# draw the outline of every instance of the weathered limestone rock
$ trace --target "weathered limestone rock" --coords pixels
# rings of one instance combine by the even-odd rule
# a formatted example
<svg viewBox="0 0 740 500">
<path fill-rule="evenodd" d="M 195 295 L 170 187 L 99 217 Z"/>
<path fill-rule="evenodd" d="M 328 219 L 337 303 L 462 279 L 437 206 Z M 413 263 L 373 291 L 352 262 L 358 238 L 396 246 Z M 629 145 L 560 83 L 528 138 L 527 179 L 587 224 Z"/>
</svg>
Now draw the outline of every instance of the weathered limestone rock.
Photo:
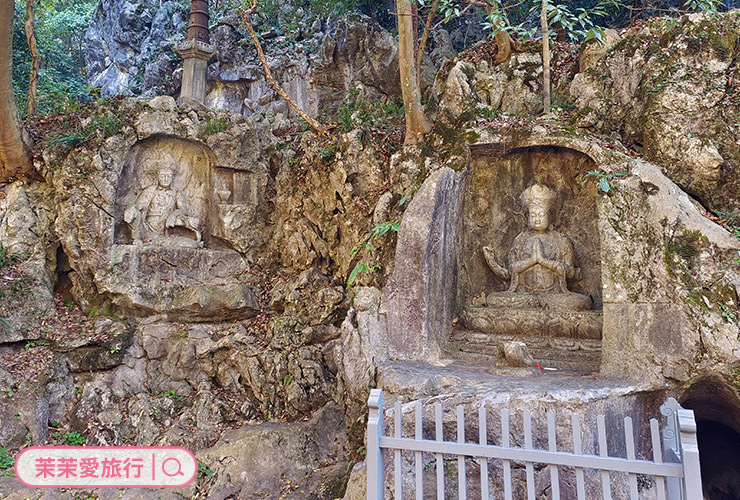
<svg viewBox="0 0 740 500">
<path fill-rule="evenodd" d="M 578 62 L 580 72 L 584 73 L 589 69 L 594 68 L 600 59 L 613 47 L 621 40 L 619 33 L 613 29 L 606 29 L 604 32 L 603 40 L 599 40 L 593 39 L 586 43 L 582 44 L 579 55 Z"/>
<path fill-rule="evenodd" d="M 438 104 L 439 116 L 454 120 L 464 112 L 472 110 L 477 106 L 486 106 L 492 111 L 500 110 L 505 113 L 516 115 L 529 114 L 542 110 L 541 91 L 542 68 L 541 57 L 538 53 L 525 53 L 513 54 L 507 62 L 491 67 L 487 61 L 481 61 L 476 64 L 459 59 L 447 73 L 440 71 L 434 84 L 433 98 Z"/>
<path fill-rule="evenodd" d="M 342 337 L 340 342 L 334 348 L 336 352 L 335 356 L 341 369 L 343 383 L 349 397 L 357 403 L 362 404 L 367 400 L 370 390 L 375 387 L 376 379 L 376 365 L 387 358 L 387 352 L 384 343 L 386 329 L 384 319 L 379 313 L 380 304 L 382 295 L 380 290 L 369 287 L 362 287 L 357 289 L 353 302 L 353 306 L 348 313 L 341 326 Z"/>
<path fill-rule="evenodd" d="M 342 459 L 346 441 L 342 411 L 337 405 L 328 405 L 318 412 L 307 422 L 288 424 L 269 423 L 245 426 L 226 432 L 214 447 L 197 454 L 198 459 L 210 467 L 214 471 L 209 488 L 211 492 L 230 487 L 230 493 L 245 499 L 255 499 L 268 492 L 284 491 L 287 498 L 304 498 L 308 492 L 319 493 L 318 485 L 333 474 L 344 474 L 346 466 Z"/>
<path fill-rule="evenodd" d="M 570 87 L 570 93 L 575 99 L 579 112 L 576 122 L 579 126 L 620 134 L 625 142 L 643 152 L 645 159 L 661 166 L 670 179 L 713 211 L 736 212 L 740 207 L 737 167 L 740 156 L 739 131 L 733 124 L 740 115 L 740 106 L 734 91 L 728 91 L 725 82 L 734 82 L 730 74 L 737 49 L 733 33 L 737 26 L 737 16 L 730 14 L 716 19 L 702 14 L 683 16 L 673 27 L 657 20 L 648 25 L 627 31 L 621 41 L 608 52 L 597 66 L 576 75 Z"/>
<path fill-rule="evenodd" d="M 475 69 L 471 63 L 463 61 L 458 61 L 450 70 L 448 75 L 444 84 L 444 90 L 439 105 L 450 117 L 456 117 L 475 104 L 475 96 L 472 90 L 476 88 L 476 83 L 474 79 Z"/>
<path fill-rule="evenodd" d="M 372 211 L 380 192 L 389 181 L 390 172 L 380 151 L 371 144 L 364 144 L 359 130 L 340 136 L 341 150 L 326 169 L 309 168 L 306 173 L 306 179 L 299 190 L 290 190 L 296 172 L 290 168 L 281 169 L 275 181 L 279 192 L 274 204 L 279 213 L 275 237 L 284 242 L 285 247 L 276 257 L 285 266 L 298 272 L 310 267 L 316 267 L 326 274 L 331 271 L 330 263 L 338 269 L 340 274 L 347 276 L 357 261 L 351 249 L 366 237 L 372 215 Z M 312 144 L 315 139 L 311 134 L 305 134 L 301 142 L 306 155 L 302 161 L 325 162 Z"/>
<path fill-rule="evenodd" d="M 340 106 L 346 92 L 353 89 L 359 90 L 362 96 L 373 98 L 400 95 L 400 81 L 386 76 L 398 72 L 397 42 L 391 34 L 367 16 L 355 15 L 323 24 L 313 13 L 307 12 L 298 29 L 302 36 L 300 41 L 294 39 L 295 35 L 268 37 L 263 41 L 273 75 L 300 107 L 315 116 L 322 110 Z M 175 47 L 183 42 L 188 20 L 187 7 L 170 1 L 161 3 L 147 1 L 136 5 L 124 0 L 106 0 L 99 4 L 86 35 L 86 56 L 89 82 L 100 87 L 103 96 L 118 94 L 153 96 L 159 94 L 176 95 L 183 76 L 182 62 L 174 53 Z M 217 53 L 209 63 L 206 102 L 209 108 L 228 110 L 247 116 L 256 113 L 295 114 L 266 81 L 254 46 L 242 43 L 246 35 L 238 15 L 228 12 L 214 13 L 215 28 L 211 32 L 211 42 Z"/>
<path fill-rule="evenodd" d="M 88 66 L 88 80 L 92 86 L 101 87 L 102 96 L 117 94 L 130 94 L 136 86 L 136 79 L 144 77 L 148 72 L 149 80 L 145 89 L 159 89 L 164 82 L 164 78 L 155 82 L 151 80 L 155 73 L 160 73 L 153 67 L 149 69 L 148 64 L 163 64 L 164 61 L 156 58 L 159 52 L 173 50 L 176 37 L 183 38 L 188 24 L 188 6 L 174 1 L 133 3 L 126 0 L 105 0 L 98 4 L 85 37 L 86 59 Z M 175 67 L 170 60 L 166 66 L 168 72 L 161 71 L 163 78 L 166 73 L 171 75 Z"/>
<path fill-rule="evenodd" d="M 49 204 L 48 191 L 41 186 L 26 187 L 19 181 L 0 189 L 0 246 L 6 253 L 2 260 L 2 267 L 13 265 L 19 275 L 8 276 L 2 282 L 2 299 L 0 303 L 0 317 L 5 319 L 0 325 L 0 344 L 25 340 L 33 340 L 39 337 L 30 332 L 31 328 L 52 315 L 56 310 L 52 295 L 55 280 L 56 254 L 57 242 L 53 230 L 53 212 Z"/>
<path fill-rule="evenodd" d="M 308 327 L 336 323 L 346 312 L 346 302 L 343 288 L 338 286 L 331 286 L 328 277 L 315 268 L 310 268 L 299 275 L 298 279 L 293 282 L 276 286 L 272 292 L 271 308 L 295 319 Z"/>
<path fill-rule="evenodd" d="M 404 359 L 437 359 L 450 335 L 455 308 L 456 275 L 457 271 L 455 242 L 458 234 L 458 217 L 462 175 L 446 167 L 435 171 L 427 178 L 407 208 L 402 220 L 399 240 L 397 245 L 394 271 L 384 289 L 381 311 L 387 318 L 387 344 L 389 357 Z"/>
</svg>

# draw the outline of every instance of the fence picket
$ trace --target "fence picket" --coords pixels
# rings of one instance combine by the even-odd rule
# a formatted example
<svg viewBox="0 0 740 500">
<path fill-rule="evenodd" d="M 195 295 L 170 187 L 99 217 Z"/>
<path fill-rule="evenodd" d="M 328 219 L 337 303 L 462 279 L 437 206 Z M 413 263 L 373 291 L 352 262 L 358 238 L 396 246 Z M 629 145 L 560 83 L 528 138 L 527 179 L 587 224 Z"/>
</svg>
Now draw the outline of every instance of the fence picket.
<svg viewBox="0 0 740 500">
<path fill-rule="evenodd" d="M 605 424 L 605 419 L 603 415 L 597 415 L 597 427 L 598 437 L 599 455 L 602 457 L 607 457 L 608 455 Z M 602 470 L 601 474 L 602 486 L 602 492 L 603 500 L 611 500 L 611 495 L 610 472 L 607 470 Z"/>
<path fill-rule="evenodd" d="M 435 456 L 436 460 L 437 500 L 444 500 L 444 467 L 443 454 L 438 452 Z M 441 442 L 443 441 L 443 424 L 442 407 L 441 403 L 435 403 L 435 434 L 436 441 Z"/>
<path fill-rule="evenodd" d="M 510 448 L 510 413 L 508 409 L 502 409 L 500 413 L 502 430 L 502 447 L 506 448 Z M 512 500 L 512 489 L 511 466 L 511 461 L 506 459 L 502 460 L 504 481 L 504 500 Z"/>
<path fill-rule="evenodd" d="M 415 458 L 416 486 L 415 490 L 416 500 L 423 500 L 423 456 L 421 451 L 415 451 Z M 421 401 L 417 401 L 415 407 L 415 438 L 419 440 L 423 439 L 422 430 L 422 406 Z"/>
<path fill-rule="evenodd" d="M 572 416 L 572 428 L 573 432 L 574 454 L 577 455 L 582 455 L 582 434 L 579 415 L 574 413 Z M 577 496 L 578 500 L 586 500 L 585 491 L 585 480 L 583 468 L 577 467 L 575 471 L 577 490 Z"/>
<path fill-rule="evenodd" d="M 465 457 L 464 455 L 458 455 L 458 498 L 461 500 L 466 500 L 467 496 L 466 478 Z M 464 423 L 465 421 L 464 414 L 464 407 L 460 404 L 457 408 L 457 437 L 458 443 L 465 443 Z"/>
<path fill-rule="evenodd" d="M 396 499 L 403 499 L 402 472 L 402 463 L 401 450 L 397 448 L 394 452 L 394 490 Z M 401 438 L 402 435 L 401 430 L 402 419 L 401 402 L 397 400 L 394 405 L 394 437 Z"/>
<path fill-rule="evenodd" d="M 481 492 L 481 498 L 484 500 L 488 500 L 489 496 L 488 471 L 488 462 L 486 458 L 482 457 L 479 460 L 480 470 Z M 479 409 L 479 443 L 482 445 L 487 445 L 487 416 L 485 406 L 481 406 Z"/>
<path fill-rule="evenodd" d="M 525 462 L 526 478 L 527 492 L 528 500 L 535 500 L 534 469 L 534 464 L 531 462 Z M 533 449 L 532 438 L 532 431 L 531 412 L 527 410 L 523 411 L 524 427 L 524 433 L 525 449 Z"/>
<path fill-rule="evenodd" d="M 625 437 L 627 457 L 630 460 L 636 460 L 633 427 L 633 423 L 631 417 L 627 416 L 624 420 Z M 630 500 L 639 500 L 637 477 L 637 474 L 628 474 L 628 478 L 630 491 Z"/>
<path fill-rule="evenodd" d="M 652 418 L 650 422 L 651 437 L 653 450 L 653 461 L 656 463 L 662 463 L 662 453 L 658 419 Z M 661 476 L 656 476 L 655 478 L 657 494 L 657 500 L 666 500 L 666 496 L 665 479 Z"/>
<path fill-rule="evenodd" d="M 548 440 L 548 450 L 552 452 L 557 452 L 556 436 L 555 413 L 552 411 L 547 412 Z M 551 487 L 552 495 L 552 500 L 560 500 L 559 472 L 557 465 L 551 464 L 550 466 Z"/>
</svg>

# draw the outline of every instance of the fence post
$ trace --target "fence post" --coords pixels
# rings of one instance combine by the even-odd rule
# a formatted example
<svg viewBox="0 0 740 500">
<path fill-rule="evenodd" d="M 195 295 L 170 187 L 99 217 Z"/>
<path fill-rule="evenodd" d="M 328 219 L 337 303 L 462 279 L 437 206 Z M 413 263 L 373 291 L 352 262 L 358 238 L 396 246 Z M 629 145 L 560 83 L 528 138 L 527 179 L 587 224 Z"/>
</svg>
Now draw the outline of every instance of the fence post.
<svg viewBox="0 0 740 500">
<path fill-rule="evenodd" d="M 385 428 L 384 417 L 384 396 L 381 389 L 372 389 L 368 401 L 369 414 L 367 432 L 367 463 L 366 467 L 367 479 L 367 500 L 384 500 L 384 465 L 382 449 L 380 447 L 380 438 L 383 436 Z"/>
<path fill-rule="evenodd" d="M 680 434 L 680 445 L 681 457 L 684 469 L 684 491 L 686 500 L 702 500 L 703 496 L 700 470 L 699 453 L 697 441 L 697 428 L 693 411 L 681 408 L 677 412 Z"/>
<path fill-rule="evenodd" d="M 676 413 L 681 407 L 675 398 L 670 397 L 666 401 L 660 408 L 661 414 L 665 416 L 667 420 L 662 432 L 663 438 L 664 461 L 671 463 L 681 463 L 679 437 L 679 427 Z M 668 500 L 684 500 L 684 495 L 681 478 L 670 477 L 666 479 L 667 485 Z"/>
</svg>

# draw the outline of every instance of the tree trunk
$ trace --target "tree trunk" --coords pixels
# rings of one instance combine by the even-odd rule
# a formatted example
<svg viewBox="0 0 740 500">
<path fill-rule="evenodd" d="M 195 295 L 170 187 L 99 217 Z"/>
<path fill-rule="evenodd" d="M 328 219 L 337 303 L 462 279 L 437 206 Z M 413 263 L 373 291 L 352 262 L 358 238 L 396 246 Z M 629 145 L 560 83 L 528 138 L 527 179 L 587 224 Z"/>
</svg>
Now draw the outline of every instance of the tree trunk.
<svg viewBox="0 0 740 500">
<path fill-rule="evenodd" d="M 12 47 L 14 8 L 14 0 L 0 0 L 0 40 L 5 40 L 0 49 L 0 182 L 5 182 L 13 178 L 26 180 L 39 177 L 35 172 L 28 147 L 24 141 L 24 136 L 30 140 L 22 128 L 16 104 L 14 98 L 12 83 Z"/>
<path fill-rule="evenodd" d="M 32 59 L 32 64 L 29 77 L 29 84 L 27 96 L 27 115 L 32 116 L 36 114 L 37 110 L 36 95 L 37 95 L 38 77 L 40 67 L 41 59 L 36 42 L 34 20 L 33 0 L 26 0 L 26 19 L 24 23 L 24 29 Z"/>
<path fill-rule="evenodd" d="M 495 28 L 498 30 L 495 36 L 496 46 L 497 44 L 497 53 L 494 59 L 494 64 L 499 64 L 508 61 L 512 53 L 516 49 L 516 44 L 507 31 L 505 31 L 502 20 L 494 21 Z M 485 8 L 488 16 L 490 18 L 495 8 L 489 3 L 487 3 Z"/>
<path fill-rule="evenodd" d="M 543 70 L 543 114 L 549 113 L 551 104 L 550 79 L 550 55 L 548 30 L 547 7 L 547 0 L 542 0 L 541 24 L 542 28 L 542 48 Z"/>
<path fill-rule="evenodd" d="M 415 144 L 422 140 L 423 136 L 431 131 L 432 125 L 425 115 L 421 103 L 421 98 L 418 80 L 414 47 L 416 35 L 415 25 L 411 2 L 415 0 L 396 0 L 399 40 L 399 58 L 400 74 L 405 113 L 406 127 L 405 145 Z"/>
</svg>

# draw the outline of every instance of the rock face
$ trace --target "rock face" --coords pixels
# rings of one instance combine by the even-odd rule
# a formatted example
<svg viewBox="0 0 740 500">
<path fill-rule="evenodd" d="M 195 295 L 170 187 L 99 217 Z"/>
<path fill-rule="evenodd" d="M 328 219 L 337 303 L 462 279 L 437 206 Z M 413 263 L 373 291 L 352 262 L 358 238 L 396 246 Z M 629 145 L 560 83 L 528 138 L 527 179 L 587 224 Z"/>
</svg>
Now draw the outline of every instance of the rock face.
<svg viewBox="0 0 740 500">
<path fill-rule="evenodd" d="M 400 95 L 400 81 L 386 76 L 398 72 L 397 42 L 390 33 L 369 18 L 357 15 L 342 19 L 324 27 L 332 33 L 322 31 L 322 22 L 307 15 L 298 29 L 303 35 L 300 39 L 290 36 L 269 37 L 264 41 L 271 71 L 294 101 L 311 115 L 318 116 L 320 110 L 334 109 L 341 104 L 347 90 L 357 90 L 363 97 L 372 98 Z M 182 62 L 174 51 L 175 44 L 183 40 L 187 26 L 188 14 L 185 4 L 148 2 L 133 4 L 124 0 L 105 0 L 98 4 L 86 36 L 86 57 L 90 85 L 101 87 L 102 96 L 176 94 L 180 83 Z M 208 68 L 207 106 L 214 109 L 226 109 L 246 116 L 260 112 L 289 114 L 293 113 L 265 79 L 264 72 L 255 50 L 236 12 L 212 12 L 215 23 L 210 39 L 217 51 Z"/>
<path fill-rule="evenodd" d="M 541 55 L 534 53 L 526 52 L 513 55 L 509 60 L 498 65 L 494 65 L 484 60 L 476 63 L 461 59 L 454 60 L 450 66 L 449 71 L 442 70 L 437 74 L 432 93 L 432 102 L 438 105 L 437 114 L 441 119 L 455 120 L 464 112 L 478 108 L 488 109 L 490 113 L 500 112 L 517 115 L 530 114 L 541 111 L 542 107 L 541 89 L 542 71 Z"/>
<path fill-rule="evenodd" d="M 396 269 L 384 292 L 382 314 L 385 318 L 388 352 L 391 358 L 443 362 L 451 356 L 450 347 L 475 354 L 498 353 L 494 345 L 513 340 L 503 335 L 495 342 L 485 336 L 492 332 L 482 327 L 474 335 L 453 321 L 454 307 L 446 317 L 444 304 L 478 305 L 480 296 L 503 286 L 487 268 L 481 249 L 488 242 L 510 241 L 518 230 L 506 235 L 520 208 L 494 209 L 531 182 L 543 182 L 575 199 L 583 196 L 578 209 L 563 209 L 564 217 L 555 227 L 570 228 L 583 270 L 579 281 L 569 285 L 582 294 L 588 294 L 597 308 L 603 308 L 603 346 L 599 341 L 600 325 L 573 332 L 552 321 L 558 311 L 547 311 L 548 318 L 542 328 L 524 313 L 521 326 L 538 339 L 532 346 L 542 349 L 541 338 L 562 337 L 564 343 L 550 343 L 550 355 L 567 364 L 582 354 L 592 363 L 591 350 L 601 351 L 601 373 L 639 378 L 657 384 L 666 379 L 687 383 L 691 376 L 690 367 L 727 370 L 739 345 L 732 316 L 737 309 L 737 270 L 732 260 L 740 245 L 729 232 L 705 218 L 682 191 L 653 165 L 598 147 L 594 142 L 533 129 L 510 140 L 480 128 L 475 135 L 482 142 L 471 147 L 470 168 L 458 182 L 466 188 L 458 195 L 453 187 L 440 188 L 446 173 L 438 171 L 427 179 L 404 216 L 396 257 Z M 597 192 L 595 183 L 577 181 L 595 167 L 609 173 L 622 172 L 611 178 L 609 192 Z M 525 183 L 504 189 L 507 194 L 489 194 L 490 187 L 508 179 Z M 491 327 L 497 331 L 518 317 L 514 314 L 498 318 Z M 566 173 L 571 155 L 577 172 Z M 527 170 L 534 164 L 544 168 L 539 173 Z M 566 218 L 584 218 L 569 227 Z M 541 154 L 558 164 L 545 167 L 547 162 Z M 519 164 L 518 154 L 530 158 Z M 466 326 L 478 329 L 474 320 Z M 444 250 L 454 240 L 448 253 Z"/>
<path fill-rule="evenodd" d="M 736 51 L 735 34 L 738 24 L 738 16 L 730 15 L 717 19 L 698 14 L 690 14 L 671 26 L 657 19 L 638 29 L 628 31 L 597 65 L 576 75 L 570 87 L 570 94 L 575 98 L 579 113 L 576 123 L 580 126 L 620 134 L 625 142 L 641 149 L 646 159 L 661 166 L 670 178 L 689 194 L 698 198 L 710 209 L 728 212 L 737 211 L 740 206 L 737 186 L 739 158 L 737 120 L 738 105 L 735 79 L 731 75 Z"/>
<path fill-rule="evenodd" d="M 132 2 L 125 0 L 104 0 L 98 3 L 85 37 L 86 57 L 89 84 L 100 88 L 103 96 L 118 94 L 130 95 L 148 91 L 160 92 L 166 85 L 165 77 L 170 77 L 177 66 L 177 57 L 174 52 L 175 41 L 183 39 L 188 23 L 188 6 L 180 2 L 168 1 L 163 3 L 154 1 Z"/>
</svg>

